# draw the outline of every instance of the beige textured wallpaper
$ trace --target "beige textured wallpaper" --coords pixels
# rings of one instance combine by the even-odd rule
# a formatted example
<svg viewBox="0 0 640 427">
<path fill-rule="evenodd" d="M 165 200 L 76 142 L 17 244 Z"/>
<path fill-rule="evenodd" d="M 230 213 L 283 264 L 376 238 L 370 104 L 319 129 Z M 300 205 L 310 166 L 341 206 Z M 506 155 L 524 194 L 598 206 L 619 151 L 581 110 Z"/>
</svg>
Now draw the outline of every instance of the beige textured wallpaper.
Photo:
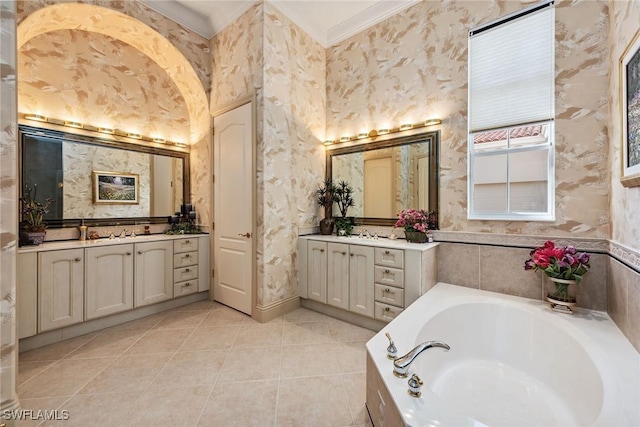
<svg viewBox="0 0 640 427">
<path fill-rule="evenodd" d="M 607 127 L 609 122 L 608 89 L 607 1 L 602 0 L 577 2 L 560 0 L 556 9 L 556 222 L 467 221 L 467 42 L 469 29 L 524 7 L 531 3 L 527 1 L 488 1 L 422 2 L 328 49 L 327 58 L 327 136 L 334 138 L 344 135 L 434 117 L 441 117 L 440 186 L 440 227 L 444 230 L 519 234 L 596 237 L 603 238 L 609 236 L 609 209 L 608 204 L 609 166 L 601 159 L 608 149 Z"/>
<path fill-rule="evenodd" d="M 29 40 L 19 51 L 19 111 L 26 113 L 36 113 L 55 118 L 71 120 L 103 127 L 114 128 L 173 141 L 190 141 L 190 120 L 183 96 L 166 72 L 148 56 L 123 42 L 101 34 L 78 30 L 60 30 L 43 34 Z"/>
<path fill-rule="evenodd" d="M 609 99 L 611 116 L 611 125 L 609 129 L 610 146 L 609 155 L 611 174 L 611 196 L 612 240 L 622 244 L 636 251 L 640 251 L 640 222 L 638 218 L 638 212 L 640 205 L 640 187 L 625 188 L 620 183 L 621 172 L 622 134 L 620 104 L 621 106 L 619 61 L 626 48 L 640 29 L 640 1 L 623 1 L 612 2 L 610 9 L 610 40 L 611 57 L 609 73 L 610 77 L 610 95 Z"/>
<path fill-rule="evenodd" d="M 257 241 L 258 261 L 257 300 L 259 306 L 265 306 L 297 294 L 295 260 L 297 229 L 301 226 L 317 225 L 319 212 L 312 195 L 324 176 L 324 148 L 321 142 L 324 136 L 325 122 L 325 49 L 269 4 L 255 5 L 235 22 L 212 40 L 213 70 L 212 112 L 243 96 L 255 91 L 257 98 Z"/>
</svg>

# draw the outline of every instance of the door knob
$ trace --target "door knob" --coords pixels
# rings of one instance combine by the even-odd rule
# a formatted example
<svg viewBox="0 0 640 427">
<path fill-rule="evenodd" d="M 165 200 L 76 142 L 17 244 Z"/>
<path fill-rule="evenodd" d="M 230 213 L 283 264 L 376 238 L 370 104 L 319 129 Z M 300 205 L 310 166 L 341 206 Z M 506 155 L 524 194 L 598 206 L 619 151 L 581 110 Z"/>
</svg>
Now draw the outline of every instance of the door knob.
<svg viewBox="0 0 640 427">
<path fill-rule="evenodd" d="M 243 234 L 239 233 L 238 235 L 246 238 L 250 238 L 251 237 L 251 233 L 249 232 Z"/>
</svg>

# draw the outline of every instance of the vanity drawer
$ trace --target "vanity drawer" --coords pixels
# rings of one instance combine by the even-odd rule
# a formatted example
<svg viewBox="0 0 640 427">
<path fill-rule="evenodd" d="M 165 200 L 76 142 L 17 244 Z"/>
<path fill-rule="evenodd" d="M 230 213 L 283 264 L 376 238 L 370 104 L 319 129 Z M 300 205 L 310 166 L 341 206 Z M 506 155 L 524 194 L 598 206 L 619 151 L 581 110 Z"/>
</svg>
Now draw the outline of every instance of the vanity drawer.
<svg viewBox="0 0 640 427">
<path fill-rule="evenodd" d="M 178 239 L 174 240 L 174 253 L 178 253 L 189 252 L 198 250 L 198 238 L 187 238 L 183 239 Z"/>
<path fill-rule="evenodd" d="M 396 307 L 391 305 L 378 302 L 375 302 L 375 319 L 388 322 L 392 320 L 404 310 L 402 308 Z"/>
<path fill-rule="evenodd" d="M 375 248 L 375 255 L 374 257 L 376 265 L 400 268 L 404 268 L 404 251 L 399 249 Z"/>
<path fill-rule="evenodd" d="M 174 254 L 174 263 L 173 267 L 176 268 L 184 267 L 192 265 L 196 265 L 198 262 L 198 252 L 189 252 L 185 253 Z"/>
<path fill-rule="evenodd" d="M 198 291 L 198 280 L 191 280 L 183 282 L 177 283 L 174 286 L 174 298 L 177 297 L 194 293 Z"/>
<path fill-rule="evenodd" d="M 390 286 L 382 285 L 375 283 L 375 291 L 374 293 L 376 301 L 381 302 L 403 308 L 404 294 L 404 290 Z"/>
<path fill-rule="evenodd" d="M 400 269 L 393 268 L 380 266 L 375 266 L 374 279 L 376 283 L 393 286 L 401 288 L 405 287 L 404 286 L 404 270 Z"/>
<path fill-rule="evenodd" d="M 198 268 L 193 266 L 187 266 L 189 267 L 178 268 L 174 269 L 174 283 L 175 283 L 187 280 L 196 279 L 198 276 Z"/>
</svg>

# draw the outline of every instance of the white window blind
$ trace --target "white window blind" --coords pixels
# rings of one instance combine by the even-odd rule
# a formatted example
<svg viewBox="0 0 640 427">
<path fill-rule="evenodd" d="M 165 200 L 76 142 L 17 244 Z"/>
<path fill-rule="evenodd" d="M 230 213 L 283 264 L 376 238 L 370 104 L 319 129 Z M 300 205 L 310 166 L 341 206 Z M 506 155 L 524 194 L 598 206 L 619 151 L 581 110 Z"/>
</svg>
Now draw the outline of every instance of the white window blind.
<svg viewBox="0 0 640 427">
<path fill-rule="evenodd" d="M 468 123 L 469 129 L 468 172 L 468 218 L 473 219 L 512 220 L 554 220 L 555 189 L 554 172 L 554 128 L 553 123 L 555 112 L 554 62 L 555 27 L 553 2 L 544 2 L 471 30 L 469 36 L 469 98 Z"/>
<path fill-rule="evenodd" d="M 552 119 L 554 115 L 554 20 L 553 7 L 547 6 L 538 10 L 497 25 L 490 24 L 471 31 L 469 42 L 469 132 L 475 132 L 499 127 L 503 127 Z"/>
</svg>

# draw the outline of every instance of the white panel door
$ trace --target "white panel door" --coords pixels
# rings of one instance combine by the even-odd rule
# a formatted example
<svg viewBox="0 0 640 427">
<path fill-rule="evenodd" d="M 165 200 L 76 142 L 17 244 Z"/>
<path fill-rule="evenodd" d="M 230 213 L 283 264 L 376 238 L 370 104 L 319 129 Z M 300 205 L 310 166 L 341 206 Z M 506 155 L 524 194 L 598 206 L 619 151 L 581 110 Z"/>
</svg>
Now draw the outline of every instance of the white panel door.
<svg viewBox="0 0 640 427">
<path fill-rule="evenodd" d="M 86 249 L 86 260 L 85 273 L 86 277 L 85 298 L 85 320 L 96 318 L 131 309 L 133 308 L 133 264 L 134 260 L 133 251 L 133 244 L 125 244 L 91 248 Z"/>
<path fill-rule="evenodd" d="M 388 218 L 395 217 L 397 213 L 393 209 L 394 196 L 393 191 L 394 186 L 393 157 L 382 157 L 381 158 L 365 159 L 364 164 L 364 216 L 368 218 Z"/>
<path fill-rule="evenodd" d="M 134 299 L 135 307 L 138 307 L 159 302 L 173 298 L 173 248 L 174 246 L 172 241 L 153 242 L 139 243 L 135 244 L 135 266 L 134 289 Z"/>
<path fill-rule="evenodd" d="M 255 260 L 254 227 L 254 193 L 255 173 L 253 143 L 252 104 L 248 103 L 214 118 L 214 205 L 215 227 L 214 260 L 214 299 L 244 313 L 251 314 L 253 297 Z"/>
<path fill-rule="evenodd" d="M 327 304 L 335 306 L 347 310 L 349 309 L 349 244 L 328 243 L 328 249 Z"/>
<path fill-rule="evenodd" d="M 39 332 L 45 331 L 81 322 L 83 317 L 84 264 L 83 266 L 84 253 L 83 249 L 65 250 L 40 252 L 38 258 L 38 278 Z"/>
<path fill-rule="evenodd" d="M 350 245 L 350 258 L 349 281 L 350 294 L 349 297 L 349 310 L 359 314 L 370 317 L 374 317 L 374 248 L 370 247 L 354 245 Z"/>
<path fill-rule="evenodd" d="M 307 273 L 308 289 L 308 298 L 317 301 L 327 303 L 327 242 L 309 241 L 307 248 L 307 255 L 308 269 Z"/>
</svg>

